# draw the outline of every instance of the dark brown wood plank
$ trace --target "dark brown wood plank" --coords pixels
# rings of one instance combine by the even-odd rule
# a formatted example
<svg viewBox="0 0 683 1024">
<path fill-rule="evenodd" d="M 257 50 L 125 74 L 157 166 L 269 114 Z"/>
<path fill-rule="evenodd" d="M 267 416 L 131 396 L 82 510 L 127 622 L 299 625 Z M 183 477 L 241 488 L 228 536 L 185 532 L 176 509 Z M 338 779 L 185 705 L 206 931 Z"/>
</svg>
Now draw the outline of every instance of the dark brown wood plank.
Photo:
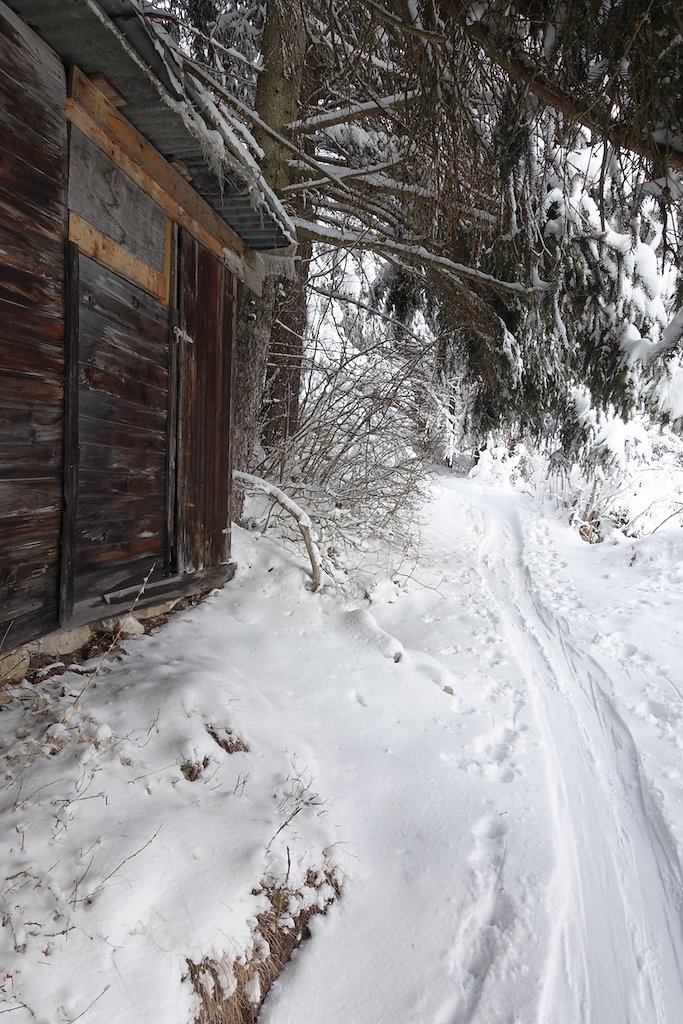
<svg viewBox="0 0 683 1024">
<path fill-rule="evenodd" d="M 142 429 L 132 430 L 130 426 L 124 423 L 103 419 L 99 419 L 82 416 L 83 434 L 88 438 L 86 443 L 116 449 L 127 449 L 161 454 L 166 444 L 166 431 L 162 429 L 156 430 L 146 426 Z"/>
<path fill-rule="evenodd" d="M 120 324 L 115 314 L 93 309 L 81 305 L 81 328 L 83 335 L 87 338 L 104 342 L 106 346 L 121 357 L 140 358 L 164 371 L 168 370 L 169 351 L 168 334 L 168 324 L 159 324 L 146 320 L 140 320 L 140 333 L 136 333 L 126 324 Z"/>
<path fill-rule="evenodd" d="M 177 568 L 176 495 L 177 487 L 177 452 L 179 380 L 178 371 L 178 344 L 175 329 L 178 325 L 178 229 L 176 225 L 172 225 L 169 241 L 169 305 L 171 309 L 169 340 L 169 374 L 167 420 L 166 528 L 165 549 L 165 573 L 175 572 Z"/>
<path fill-rule="evenodd" d="M 70 138 L 69 180 L 68 185 L 69 207 L 89 223 L 158 272 L 165 274 L 166 216 L 159 206 L 111 160 L 76 128 L 72 126 Z"/>
<path fill-rule="evenodd" d="M 37 271 L 31 253 L 26 252 L 28 265 L 20 266 L 12 265 L 7 262 L 3 262 L 0 279 L 0 301 L 30 310 L 44 318 L 59 318 L 63 313 L 63 279 L 61 271 L 61 260 L 53 268 Z"/>
<path fill-rule="evenodd" d="M 148 466 L 136 469 L 134 473 L 122 474 L 114 479 L 110 479 L 103 485 L 101 468 L 84 467 L 81 463 L 79 477 L 82 484 L 82 494 L 96 496 L 98 501 L 103 500 L 110 500 L 115 501 L 119 495 L 126 495 L 149 498 L 150 494 L 157 494 L 159 483 L 158 467 Z"/>
<path fill-rule="evenodd" d="M 0 62 L 8 75 L 12 77 L 16 83 L 31 91 L 33 97 L 44 97 L 44 101 L 57 101 L 59 94 L 59 88 L 64 82 L 64 69 L 56 55 L 48 46 L 19 16 L 4 5 L 0 11 Z"/>
<path fill-rule="evenodd" d="M 79 393 L 80 417 L 112 424 L 125 425 L 142 430 L 147 430 L 160 434 L 166 433 L 166 409 L 155 409 L 117 396 L 90 390 L 82 386 Z"/>
<path fill-rule="evenodd" d="M 33 103 L 34 116 L 28 125 L 25 121 L 26 105 L 24 101 L 24 84 L 21 80 L 21 72 L 10 73 L 7 64 L 7 52 L 3 48 L 0 54 L 0 100 L 4 114 L 7 123 L 25 124 L 27 130 L 32 136 L 43 140 L 48 146 L 52 145 L 64 120 L 64 107 L 51 97 L 45 96 L 45 87 L 49 82 L 49 77 L 43 81 L 41 90 L 33 89 Z M 57 99 L 64 88 L 64 73 L 62 67 L 60 78 L 53 80 Z"/>
<path fill-rule="evenodd" d="M 197 397 L 196 341 L 199 337 L 197 308 L 199 303 L 197 258 L 199 245 L 187 231 L 180 231 L 180 279 L 179 283 L 180 309 L 180 329 L 192 343 L 179 336 L 178 345 L 179 375 L 178 482 L 177 509 L 178 535 L 178 568 L 182 571 L 194 571 L 201 567 L 199 524 L 202 511 L 197 493 L 196 480 L 201 453 L 196 445 L 198 396 Z"/>
<path fill-rule="evenodd" d="M 77 599 L 82 598 L 84 577 L 91 570 L 106 570 L 126 565 L 134 559 L 145 558 L 156 561 L 163 567 L 163 533 L 142 537 L 131 532 L 116 531 L 115 527 L 104 526 L 100 530 L 83 528 L 78 534 L 78 570 L 76 582 L 76 591 Z M 104 580 L 98 586 L 104 591 Z"/>
<path fill-rule="evenodd" d="M 56 443 L 60 448 L 62 436 L 62 422 L 61 409 L 32 403 L 24 404 L 12 400 L 11 396 L 0 395 L 0 444 L 10 445 L 14 444 L 19 446 L 40 441 Z"/>
<path fill-rule="evenodd" d="M 0 622 L 0 643 L 4 642 L 4 646 L 0 649 L 5 650 L 30 641 L 55 630 L 58 626 L 57 607 L 57 586 L 56 580 L 52 588 L 41 587 L 46 602 L 37 611 L 33 611 L 23 615 L 17 614 Z M 6 610 L 8 606 L 1 606 Z"/>
<path fill-rule="evenodd" d="M 62 184 L 46 178 L 35 168 L 30 177 L 25 173 L 20 173 L 29 166 L 25 164 L 20 168 L 18 164 L 13 166 L 14 173 L 10 174 L 6 168 L 0 168 L 0 220 L 39 231 L 51 238 L 57 240 L 65 235 L 65 208 L 61 204 L 60 193 L 55 194 L 55 186 Z"/>
<path fill-rule="evenodd" d="M 63 351 L 59 348 L 49 344 L 43 344 L 38 340 L 22 343 L 18 340 L 13 344 L 12 339 L 0 336 L 0 362 L 7 375 L 11 372 L 56 381 L 63 376 Z M 7 311 L 7 307 L 0 306 L 0 316 Z M 34 329 L 39 327 L 40 321 L 36 318 Z M 63 329 L 60 323 L 59 330 Z"/>
<path fill-rule="evenodd" d="M 65 356 L 64 437 L 65 454 L 64 467 L 64 506 L 61 530 L 59 617 L 62 624 L 66 624 L 73 614 L 77 518 L 79 443 L 79 411 L 78 388 L 79 354 L 79 255 L 77 247 L 71 242 L 66 243 L 66 301 Z"/>
<path fill-rule="evenodd" d="M 86 424 L 81 420 L 80 464 L 84 471 L 99 472 L 101 480 L 105 474 L 112 474 L 112 480 L 120 481 L 130 474 L 145 473 L 155 477 L 154 484 L 159 490 L 165 487 L 165 472 L 166 460 L 164 451 L 154 448 L 150 445 L 123 447 L 91 444 L 88 437 Z M 105 495 L 110 489 L 104 479 L 97 492 Z"/>
<path fill-rule="evenodd" d="M 34 477 L 39 477 L 50 471 L 61 471 L 62 463 L 61 423 L 54 440 L 50 441 L 40 431 L 33 434 L 30 453 L 27 457 L 25 438 L 20 437 L 17 441 L 7 444 L 0 441 L 0 476 L 5 476 L 12 470 L 19 467 L 28 468 Z"/>
<path fill-rule="evenodd" d="M 79 524 L 115 523 L 137 519 L 141 522 L 151 519 L 157 523 L 165 508 L 164 495 L 147 493 L 141 494 L 133 494 L 126 492 L 111 495 L 108 504 L 103 508 L 102 494 L 89 492 L 81 494 L 79 502 Z"/>
<path fill-rule="evenodd" d="M 27 124 L 25 118 L 25 110 L 16 117 L 11 116 L 8 109 L 9 98 L 0 109 L 0 131 L 7 147 L 0 151 L 0 176 L 6 176 L 9 181 L 17 174 L 20 176 L 28 172 L 33 177 L 46 179 L 42 187 L 47 188 L 50 179 L 61 181 L 64 173 L 63 162 L 63 147 L 62 143 L 64 128 L 63 111 L 54 110 L 54 124 L 49 127 L 50 134 L 35 132 L 33 124 Z M 22 101 L 17 100 L 18 107 Z"/>
<path fill-rule="evenodd" d="M 37 515 L 41 513 L 56 511 L 61 512 L 62 505 L 61 482 L 61 474 L 55 476 L 51 479 L 44 478 L 26 479 L 19 478 L 7 471 L 0 481 L 0 532 L 4 533 L 8 528 L 5 520 L 33 513 Z"/>
<path fill-rule="evenodd" d="M 129 390 L 132 377 L 139 386 L 161 390 L 165 399 L 168 386 L 168 367 L 144 358 L 141 352 L 135 353 L 118 343 L 121 339 L 121 334 L 117 338 L 107 337 L 105 333 L 91 334 L 90 327 L 83 324 L 80 356 L 81 380 L 86 380 L 89 370 L 99 370 L 104 378 L 111 377 L 125 383 L 127 397 L 132 400 L 132 390 Z M 150 399 L 144 390 L 138 400 L 143 404 L 157 408 L 162 400 L 161 396 L 157 396 L 156 400 Z M 106 390 L 110 393 L 123 394 L 119 385 L 112 391 L 97 384 L 97 390 Z"/>
<path fill-rule="evenodd" d="M 0 405 L 7 410 L 14 408 L 31 410 L 32 415 L 40 415 L 41 411 L 49 409 L 56 410 L 61 410 L 63 397 L 63 384 L 61 380 L 40 379 L 34 380 L 22 374 L 11 373 L 0 367 Z"/>
<path fill-rule="evenodd" d="M 58 535 L 61 513 L 60 507 L 42 513 L 36 510 L 27 511 L 3 522 L 0 534 L 0 565 L 3 569 L 11 565 L 22 564 L 31 572 L 35 560 L 33 556 L 37 552 L 40 557 L 38 561 L 43 561 L 47 553 L 55 551 L 57 547 L 55 540 Z"/>
<path fill-rule="evenodd" d="M 90 361 L 79 363 L 79 377 L 81 389 L 87 389 L 99 396 L 106 396 L 138 406 L 141 410 L 158 411 L 165 417 L 167 404 L 167 396 L 163 388 L 156 387 L 141 380 L 137 380 L 134 375 L 94 365 Z"/>
<path fill-rule="evenodd" d="M 75 604 L 81 607 L 84 600 L 95 600 L 112 573 L 125 571 L 131 562 L 148 558 L 158 560 L 163 570 L 166 522 L 168 379 L 168 310 L 139 287 L 81 255 L 79 301 L 79 484 L 77 512 Z"/>
<path fill-rule="evenodd" d="M 227 561 L 231 554 L 231 529 L 233 512 L 232 505 L 233 488 L 232 481 L 233 457 L 233 427 L 234 406 L 233 399 L 235 383 L 235 352 L 237 297 L 237 279 L 231 274 L 227 284 L 223 326 L 223 341 L 226 363 L 224 370 L 224 397 L 225 421 L 227 428 L 225 432 L 225 484 L 224 497 L 226 512 L 226 532 L 224 536 L 224 545 L 217 561 Z"/>
<path fill-rule="evenodd" d="M 8 643 L 16 644 L 57 626 L 60 527 L 62 508 L 63 425 L 64 243 L 66 236 L 66 87 L 64 70 L 55 54 L 17 17 L 0 4 L 0 282 L 0 617 L 0 640 L 11 623 Z"/>
<path fill-rule="evenodd" d="M 226 312 L 226 303 L 232 298 L 232 283 L 222 266 L 188 234 L 183 231 L 181 243 L 180 304 L 181 338 L 192 337 L 193 343 L 181 339 L 179 351 L 181 366 L 180 379 L 178 470 L 178 529 L 179 567 L 186 570 L 196 570 L 225 561 L 228 555 L 229 464 L 231 337 L 226 337 L 226 324 L 232 324 L 232 315 Z"/>
</svg>

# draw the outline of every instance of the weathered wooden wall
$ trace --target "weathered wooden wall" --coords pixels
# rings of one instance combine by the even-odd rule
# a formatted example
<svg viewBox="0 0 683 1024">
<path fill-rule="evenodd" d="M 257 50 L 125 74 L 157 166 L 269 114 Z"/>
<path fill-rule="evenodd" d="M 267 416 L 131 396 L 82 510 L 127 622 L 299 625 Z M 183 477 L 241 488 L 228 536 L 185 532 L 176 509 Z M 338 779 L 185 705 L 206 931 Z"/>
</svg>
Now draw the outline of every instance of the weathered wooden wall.
<svg viewBox="0 0 683 1024">
<path fill-rule="evenodd" d="M 66 625 L 94 619 L 117 607 L 127 607 L 148 570 L 168 596 L 190 592 L 205 579 L 218 583 L 229 553 L 230 447 L 235 281 L 225 263 L 244 256 L 225 249 L 233 234 L 188 185 L 74 68 L 68 87 L 60 60 L 0 2 L 0 466 L 0 650 Z"/>
<path fill-rule="evenodd" d="M 60 536 L 62 509 L 63 378 L 64 364 L 64 246 L 66 231 L 66 125 L 64 115 L 66 88 L 64 70 L 56 56 L 4 5 L 0 9 L 0 331 L 0 647 L 10 648 L 29 637 L 53 628 L 58 624 Z"/>
</svg>

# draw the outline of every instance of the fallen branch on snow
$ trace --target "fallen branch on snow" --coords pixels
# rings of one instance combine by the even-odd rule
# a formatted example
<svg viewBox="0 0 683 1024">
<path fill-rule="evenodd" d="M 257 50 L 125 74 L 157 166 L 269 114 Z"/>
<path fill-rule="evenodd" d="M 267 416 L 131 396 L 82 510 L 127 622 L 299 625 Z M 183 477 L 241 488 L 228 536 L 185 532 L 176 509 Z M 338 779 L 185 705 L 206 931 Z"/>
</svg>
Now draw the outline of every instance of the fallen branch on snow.
<svg viewBox="0 0 683 1024">
<path fill-rule="evenodd" d="M 280 488 L 257 476 L 239 471 L 233 471 L 233 478 L 244 486 L 262 491 L 279 504 L 295 519 L 302 535 L 311 564 L 313 585 L 313 590 L 317 591 L 321 587 L 322 569 L 322 562 L 320 552 L 312 533 L 312 523 L 310 518 L 304 510 Z"/>
</svg>

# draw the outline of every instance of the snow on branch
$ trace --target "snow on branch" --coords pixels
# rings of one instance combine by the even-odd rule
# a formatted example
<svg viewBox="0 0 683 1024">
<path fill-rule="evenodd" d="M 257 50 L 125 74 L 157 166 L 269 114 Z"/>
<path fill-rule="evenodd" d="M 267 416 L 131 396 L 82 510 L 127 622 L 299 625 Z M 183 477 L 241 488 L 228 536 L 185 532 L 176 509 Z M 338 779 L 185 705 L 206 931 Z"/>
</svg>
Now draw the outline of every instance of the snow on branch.
<svg viewBox="0 0 683 1024">
<path fill-rule="evenodd" d="M 388 10 L 376 0 L 366 0 L 367 6 L 377 13 L 380 18 L 406 35 L 411 35 L 428 42 L 438 44 L 446 43 L 447 39 L 443 34 L 425 29 L 414 20 L 409 23 L 398 15 Z M 410 11 L 415 11 L 411 6 Z"/>
<path fill-rule="evenodd" d="M 314 592 L 320 588 L 322 575 L 322 561 L 319 549 L 313 536 L 311 519 L 308 515 L 297 503 L 278 487 L 263 479 L 254 475 L 239 471 L 233 471 L 233 479 L 245 487 L 261 491 L 283 507 L 296 521 L 301 533 L 310 559 Z"/>
<path fill-rule="evenodd" d="M 327 128 L 383 113 L 408 104 L 419 98 L 422 94 L 418 89 L 408 92 L 400 93 L 357 104 L 352 104 L 305 119 L 298 120 L 289 124 L 287 129 L 310 133 L 323 131 Z"/>
<path fill-rule="evenodd" d="M 657 139 L 654 134 L 647 138 L 624 121 L 614 121 L 611 109 L 598 107 L 593 101 L 588 104 L 583 103 L 580 97 L 571 94 L 546 76 L 522 55 L 518 53 L 514 40 L 507 36 L 500 39 L 481 20 L 469 21 L 463 18 L 463 9 L 457 0 L 442 0 L 443 9 L 483 51 L 490 60 L 509 76 L 512 81 L 522 85 L 544 103 L 563 114 L 576 124 L 581 124 L 616 146 L 622 146 L 647 159 L 655 157 L 665 165 L 678 170 L 683 170 L 683 153 L 679 139 L 667 140 L 665 144 Z"/>
<path fill-rule="evenodd" d="M 501 291 L 522 295 L 526 295 L 546 291 L 550 285 L 541 281 L 530 287 L 517 282 L 504 281 L 480 270 L 458 263 L 438 254 L 431 252 L 423 246 L 401 243 L 385 237 L 381 237 L 371 232 L 356 233 L 339 228 L 294 218 L 294 223 L 299 237 L 351 249 L 355 248 L 405 258 L 447 273 L 457 279 L 464 278 L 481 282 Z"/>
<path fill-rule="evenodd" d="M 336 180 L 362 180 L 398 165 L 404 161 L 400 158 L 363 168 L 329 166 L 332 174 Z M 333 179 L 326 172 L 324 177 L 299 181 L 287 186 L 282 190 L 284 194 L 309 190 L 325 185 Z M 306 164 L 293 160 L 289 164 L 298 171 L 308 166 Z M 318 165 L 325 171 L 327 165 L 321 160 Z"/>
<path fill-rule="evenodd" d="M 297 158 L 319 174 L 324 174 L 344 190 L 348 192 L 348 186 L 334 174 L 332 170 L 322 167 L 316 160 L 310 157 L 297 146 L 274 129 L 255 112 L 205 74 L 199 66 L 183 54 L 182 59 L 184 69 L 220 100 L 234 109 L 251 123 L 258 127 L 290 152 L 296 154 Z"/>
</svg>

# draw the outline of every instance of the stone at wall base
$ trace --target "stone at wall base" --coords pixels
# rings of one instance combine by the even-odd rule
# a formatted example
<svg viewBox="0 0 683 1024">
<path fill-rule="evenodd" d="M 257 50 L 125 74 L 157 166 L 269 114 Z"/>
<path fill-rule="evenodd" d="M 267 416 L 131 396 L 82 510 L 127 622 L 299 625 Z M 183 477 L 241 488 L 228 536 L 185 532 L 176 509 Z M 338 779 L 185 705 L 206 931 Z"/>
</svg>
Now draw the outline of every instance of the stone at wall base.
<svg viewBox="0 0 683 1024">
<path fill-rule="evenodd" d="M 30 654 L 26 647 L 19 647 L 12 651 L 0 655 L 0 687 L 10 685 L 21 682 L 24 679 L 29 668 L 30 660 Z"/>
<path fill-rule="evenodd" d="M 94 624 L 96 629 L 99 627 L 105 631 L 112 634 L 118 633 L 120 637 L 129 637 L 144 634 L 145 628 L 139 620 L 139 619 L 131 614 L 127 615 L 102 619 L 99 623 Z"/>
<path fill-rule="evenodd" d="M 50 634 L 26 645 L 26 649 L 32 654 L 41 654 L 51 656 L 57 656 L 72 653 L 80 649 L 90 640 L 92 633 L 91 627 L 87 625 L 78 628 L 59 631 Z"/>
<path fill-rule="evenodd" d="M 156 605 L 137 610 L 136 617 L 142 621 L 168 614 L 173 610 L 180 600 L 176 598 Z"/>
</svg>

